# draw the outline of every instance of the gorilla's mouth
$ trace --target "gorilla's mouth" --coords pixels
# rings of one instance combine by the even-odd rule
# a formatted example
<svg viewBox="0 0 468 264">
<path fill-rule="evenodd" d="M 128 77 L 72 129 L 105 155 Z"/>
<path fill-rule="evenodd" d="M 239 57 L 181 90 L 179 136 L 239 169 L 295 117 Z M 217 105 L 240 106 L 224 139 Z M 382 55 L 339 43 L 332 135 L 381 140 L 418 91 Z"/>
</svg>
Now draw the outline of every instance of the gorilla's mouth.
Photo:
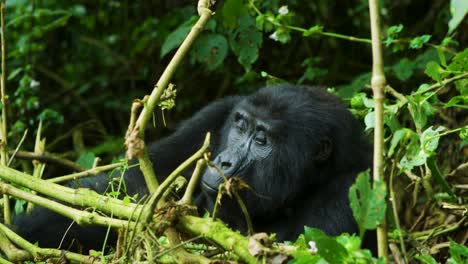
<svg viewBox="0 0 468 264">
<path fill-rule="evenodd" d="M 204 181 L 202 181 L 202 187 L 203 191 L 205 191 L 210 194 L 216 194 L 218 193 L 218 189 L 212 186 Z"/>
</svg>

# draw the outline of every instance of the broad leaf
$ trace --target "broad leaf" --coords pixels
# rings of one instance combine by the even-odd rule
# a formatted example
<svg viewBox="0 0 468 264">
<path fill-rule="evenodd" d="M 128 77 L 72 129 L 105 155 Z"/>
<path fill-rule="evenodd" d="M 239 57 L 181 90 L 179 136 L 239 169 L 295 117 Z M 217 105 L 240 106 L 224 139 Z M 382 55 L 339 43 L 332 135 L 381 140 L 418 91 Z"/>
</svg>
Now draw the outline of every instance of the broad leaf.
<svg viewBox="0 0 468 264">
<path fill-rule="evenodd" d="M 217 34 L 205 34 L 198 38 L 194 44 L 190 54 L 191 54 L 192 61 L 196 61 L 200 63 L 204 63 L 210 71 L 220 66 L 226 57 L 228 49 L 228 44 L 226 39 L 223 35 Z"/>
<path fill-rule="evenodd" d="M 307 244 L 311 241 L 314 242 L 318 251 L 317 253 L 330 263 L 344 263 L 347 257 L 348 257 L 348 253 L 345 247 L 339 243 L 332 237 L 330 237 L 320 230 L 316 228 L 304 227 L 305 231 L 304 233 Z"/>
<path fill-rule="evenodd" d="M 367 171 L 360 173 L 357 178 L 355 184 L 350 188 L 349 197 L 351 208 L 360 230 L 360 237 L 362 238 L 365 230 L 374 229 L 378 226 L 385 217 L 386 205 L 385 196 L 386 198 L 386 187 L 384 183 L 379 181 L 374 183 L 375 188 L 371 188 L 369 172 L 367 169 Z"/>
<path fill-rule="evenodd" d="M 450 12 L 452 16 L 448 24 L 449 28 L 448 32 L 449 36 L 457 27 L 463 20 L 468 11 L 468 1 L 464 0 L 451 0 L 450 5 Z"/>
<path fill-rule="evenodd" d="M 232 31 L 229 35 L 229 43 L 231 48 L 238 58 L 239 63 L 248 71 L 250 70 L 252 64 L 257 60 L 258 56 L 258 52 L 260 47 L 262 43 L 262 34 L 256 26 L 256 22 L 254 18 L 247 14 L 245 14 L 238 19 L 238 26 L 236 30 Z"/>
<path fill-rule="evenodd" d="M 178 47 L 183 41 L 188 34 L 198 17 L 192 16 L 190 19 L 181 25 L 174 31 L 168 35 L 163 44 L 161 48 L 160 57 L 164 57 L 167 54 L 172 50 Z"/>
</svg>

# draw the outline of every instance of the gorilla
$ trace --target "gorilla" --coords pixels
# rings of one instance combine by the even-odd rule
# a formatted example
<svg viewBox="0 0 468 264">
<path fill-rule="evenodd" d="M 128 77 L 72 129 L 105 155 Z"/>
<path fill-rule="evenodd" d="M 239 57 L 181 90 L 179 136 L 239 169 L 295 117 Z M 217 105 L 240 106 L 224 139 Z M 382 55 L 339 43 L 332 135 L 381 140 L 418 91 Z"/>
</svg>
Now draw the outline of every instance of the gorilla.
<svg viewBox="0 0 468 264">
<path fill-rule="evenodd" d="M 264 88 L 249 96 L 233 96 L 213 102 L 185 121 L 169 136 L 147 147 L 159 181 L 163 180 L 181 163 L 199 149 L 207 131 L 212 133 L 211 141 L 212 162 L 218 169 L 206 168 L 195 196 L 196 203 L 201 213 L 213 210 L 219 186 L 223 181 L 220 172 L 227 178 L 236 176 L 246 182 L 252 189 L 242 189 L 239 193 L 251 217 L 254 231 L 276 233 L 279 241 L 295 239 L 303 230 L 304 225 L 320 228 L 330 235 L 337 235 L 343 232 L 357 232 L 357 226 L 349 207 L 348 192 L 358 173 L 370 167 L 372 151 L 363 134 L 359 123 L 336 96 L 318 88 L 284 84 Z M 37 206 L 31 213 L 18 215 L 14 221 L 18 233 L 31 242 L 39 241 L 41 247 L 61 248 L 68 249 L 73 239 L 86 248 L 101 249 L 106 227 L 81 227 L 64 217 Z M 234 229 L 246 232 L 245 218 L 236 200 L 224 195 L 217 216 Z M 145 195 L 147 191 L 142 174 L 137 167 L 124 172 L 127 193 Z M 104 174 L 99 176 L 80 180 L 79 185 L 104 193 L 110 178 Z"/>
</svg>

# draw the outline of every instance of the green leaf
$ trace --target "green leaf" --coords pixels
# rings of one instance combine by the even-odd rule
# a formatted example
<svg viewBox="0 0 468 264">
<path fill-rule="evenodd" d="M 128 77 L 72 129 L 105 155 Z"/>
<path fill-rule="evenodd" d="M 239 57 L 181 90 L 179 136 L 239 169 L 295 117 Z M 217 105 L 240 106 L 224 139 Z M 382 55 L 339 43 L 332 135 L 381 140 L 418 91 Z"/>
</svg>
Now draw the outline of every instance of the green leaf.
<svg viewBox="0 0 468 264">
<path fill-rule="evenodd" d="M 18 215 L 24 212 L 25 211 L 25 207 L 27 203 L 25 200 L 20 199 L 16 199 L 14 209 L 15 214 Z"/>
<path fill-rule="evenodd" d="M 448 263 L 451 264 L 466 264 L 468 260 L 468 249 L 466 246 L 453 242 L 455 241 L 450 240 L 450 244 L 449 248 L 450 258 L 448 259 Z"/>
<path fill-rule="evenodd" d="M 402 81 L 405 81 L 411 77 L 413 73 L 415 67 L 414 63 L 407 58 L 403 58 L 400 62 L 393 66 L 392 69 L 398 79 Z"/>
<path fill-rule="evenodd" d="M 448 70 L 452 71 L 456 71 L 463 72 L 468 71 L 468 47 L 461 52 L 457 54 L 453 57 L 452 61 L 448 67 Z"/>
<path fill-rule="evenodd" d="M 428 118 L 432 116 L 433 115 L 435 111 L 434 107 L 421 96 L 420 95 L 417 95 L 413 96 L 407 96 L 408 102 L 408 108 L 412 117 L 417 128 L 421 130 L 424 128 L 427 123 Z"/>
<path fill-rule="evenodd" d="M 441 132 L 447 129 L 446 128 L 441 126 L 434 130 L 432 126 L 431 126 L 421 133 L 420 142 L 421 149 L 427 153 L 430 156 L 434 155 L 438 145 L 439 139 L 440 137 L 438 136 L 440 132 Z"/>
<path fill-rule="evenodd" d="M 223 35 L 217 34 L 204 34 L 196 40 L 194 44 L 190 53 L 193 60 L 206 65 L 209 70 L 212 70 L 220 66 L 226 57 L 228 49 L 228 43 L 226 39 Z"/>
<path fill-rule="evenodd" d="M 450 5 L 450 12 L 452 16 L 448 24 L 449 29 L 448 32 L 449 36 L 451 34 L 463 20 L 468 11 L 468 1 L 464 0 L 451 0 Z"/>
<path fill-rule="evenodd" d="M 90 152 L 87 152 L 80 155 L 77 161 L 77 163 L 83 167 L 90 169 L 92 168 L 94 163 L 95 157 L 94 153 Z"/>
<path fill-rule="evenodd" d="M 431 37 L 431 35 L 423 35 L 412 39 L 409 45 L 411 49 L 419 49 L 423 47 L 423 45 L 429 41 Z"/>
<path fill-rule="evenodd" d="M 327 261 L 331 263 L 344 263 L 348 256 L 348 252 L 344 246 L 339 243 L 333 238 L 328 236 L 322 231 L 316 228 L 304 227 L 305 230 L 304 235 L 307 243 L 314 242 L 318 250 L 318 254 L 324 258 Z"/>
<path fill-rule="evenodd" d="M 192 16 L 189 20 L 185 22 L 181 25 L 174 31 L 169 34 L 162 45 L 160 53 L 161 58 L 180 45 L 188 34 L 195 22 L 196 22 L 197 18 L 196 16 Z"/>
<path fill-rule="evenodd" d="M 416 259 L 421 261 L 421 263 L 430 264 L 437 264 L 437 261 L 431 256 L 427 254 L 419 254 L 415 256 Z"/>
<path fill-rule="evenodd" d="M 426 67 L 425 73 L 434 80 L 438 82 L 439 82 L 443 79 L 442 75 L 444 71 L 439 64 L 433 61 L 432 61 L 428 63 Z"/>
<path fill-rule="evenodd" d="M 386 195 L 386 187 L 384 182 L 378 181 L 374 182 L 374 188 L 371 188 L 369 170 L 360 173 L 357 178 L 355 183 L 351 187 L 349 193 L 349 198 L 352 211 L 360 230 L 360 237 L 363 237 L 365 230 L 374 229 L 381 223 L 385 216 L 386 208 L 386 203 L 385 199 Z"/>
<path fill-rule="evenodd" d="M 375 127 L 375 112 L 373 111 L 367 114 L 364 119 L 365 125 L 366 125 L 365 130 L 371 129 Z"/>
<path fill-rule="evenodd" d="M 319 25 L 316 25 L 308 29 L 304 32 L 303 31 L 303 36 L 306 37 L 308 37 L 318 33 L 321 33 L 323 30 L 323 26 Z"/>
<path fill-rule="evenodd" d="M 395 149 L 399 142 L 406 137 L 407 137 L 408 133 L 409 133 L 413 132 L 411 130 L 406 128 L 404 128 L 397 130 L 394 134 L 393 132 L 391 143 L 387 154 L 389 157 L 393 155 Z"/>
<path fill-rule="evenodd" d="M 400 33 L 403 29 L 403 25 L 401 24 L 397 25 L 395 25 L 388 28 L 387 31 L 387 37 L 384 41 L 384 42 L 387 47 L 391 45 L 396 38 L 398 37 L 398 33 Z"/>
<path fill-rule="evenodd" d="M 63 115 L 52 109 L 48 108 L 46 108 L 39 114 L 37 118 L 38 120 L 49 121 L 53 122 L 57 124 L 62 124 L 64 123 L 64 119 Z"/>
<path fill-rule="evenodd" d="M 7 80 L 11 80 L 15 78 L 15 77 L 24 70 L 22 69 L 24 68 L 20 67 L 18 68 L 17 68 L 10 73 L 7 78 Z"/>
<path fill-rule="evenodd" d="M 298 83 L 302 83 L 306 80 L 312 81 L 316 79 L 316 78 L 324 75 L 328 72 L 326 71 L 328 70 L 320 68 L 316 66 L 320 61 L 320 57 L 311 57 L 304 60 L 301 66 L 306 67 L 306 69 L 303 74 L 300 79 L 299 77 Z"/>
<path fill-rule="evenodd" d="M 351 108 L 356 109 L 360 109 L 365 108 L 364 102 L 364 98 L 365 98 L 368 96 L 364 93 L 357 93 L 352 97 L 350 102 Z"/>
<path fill-rule="evenodd" d="M 438 185 L 442 187 L 443 190 L 452 196 L 456 195 L 454 193 L 447 182 L 442 175 L 434 157 L 430 157 L 432 158 L 428 158 L 427 163 L 428 168 L 429 168 L 432 174 L 432 176 L 438 184 Z"/>
<path fill-rule="evenodd" d="M 428 156 L 429 155 L 425 152 L 421 150 L 415 155 L 405 155 L 400 161 L 402 168 L 403 169 L 411 171 L 414 167 L 419 166 L 420 166 L 426 163 Z"/>
<path fill-rule="evenodd" d="M 238 0 L 226 0 L 221 10 L 221 14 L 223 19 L 223 25 L 229 28 L 233 28 L 235 27 L 239 17 L 246 12 L 246 10 L 245 6 L 242 1 Z"/>
<path fill-rule="evenodd" d="M 246 71 L 250 71 L 251 65 L 257 60 L 258 56 L 258 51 L 262 43 L 262 34 L 257 28 L 255 19 L 249 15 L 245 14 L 238 19 L 238 28 L 229 34 L 229 43 L 234 53 L 238 58 L 239 63 L 244 66 Z"/>
<path fill-rule="evenodd" d="M 291 37 L 290 35 L 290 31 L 288 29 L 281 27 L 279 28 L 269 36 L 269 38 L 282 43 L 283 44 L 284 44 L 290 41 Z"/>
<path fill-rule="evenodd" d="M 396 38 L 398 33 L 399 33 L 403 30 L 404 26 L 401 24 L 396 25 L 392 26 L 387 29 L 387 37 Z"/>
<path fill-rule="evenodd" d="M 336 237 L 336 241 L 343 245 L 347 250 L 349 252 L 357 251 L 360 250 L 361 245 L 362 241 L 361 240 L 358 236 L 352 235 L 346 234 L 348 233 L 344 233 Z"/>
</svg>

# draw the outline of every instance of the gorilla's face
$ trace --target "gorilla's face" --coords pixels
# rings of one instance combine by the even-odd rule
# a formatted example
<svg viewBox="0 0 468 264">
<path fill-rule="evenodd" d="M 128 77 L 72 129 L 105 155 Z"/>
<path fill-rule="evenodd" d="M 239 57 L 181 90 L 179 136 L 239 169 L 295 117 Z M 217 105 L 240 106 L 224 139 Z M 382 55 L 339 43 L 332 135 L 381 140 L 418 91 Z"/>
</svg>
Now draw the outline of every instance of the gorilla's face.
<svg viewBox="0 0 468 264">
<path fill-rule="evenodd" d="M 333 96 L 326 93 L 280 87 L 270 87 L 247 97 L 236 105 L 226 120 L 212 151 L 214 156 L 212 163 L 218 169 L 206 168 L 201 183 L 203 193 L 212 202 L 218 191 L 219 186 L 224 180 L 221 173 L 228 178 L 236 176 L 248 184 L 254 191 L 244 190 L 240 194 L 249 212 L 263 215 L 288 206 L 299 196 L 313 192 L 325 183 L 333 180 L 334 176 L 363 166 L 359 156 L 348 154 L 359 150 L 361 143 L 359 126 L 354 124 L 355 120 L 346 108 Z"/>
<path fill-rule="evenodd" d="M 255 168 L 264 168 L 264 163 L 272 154 L 274 148 L 272 124 L 253 115 L 241 106 L 232 113 L 226 126 L 224 131 L 227 136 L 223 140 L 222 149 L 214 159 L 212 164 L 220 170 L 211 168 L 207 169 L 203 176 L 202 185 L 205 190 L 212 193 L 217 193 L 219 184 L 223 182 L 223 178 L 219 174 L 220 171 L 228 178 L 233 176 L 237 176 L 250 184 L 254 184 L 255 180 L 248 175 L 256 175 Z"/>
</svg>

